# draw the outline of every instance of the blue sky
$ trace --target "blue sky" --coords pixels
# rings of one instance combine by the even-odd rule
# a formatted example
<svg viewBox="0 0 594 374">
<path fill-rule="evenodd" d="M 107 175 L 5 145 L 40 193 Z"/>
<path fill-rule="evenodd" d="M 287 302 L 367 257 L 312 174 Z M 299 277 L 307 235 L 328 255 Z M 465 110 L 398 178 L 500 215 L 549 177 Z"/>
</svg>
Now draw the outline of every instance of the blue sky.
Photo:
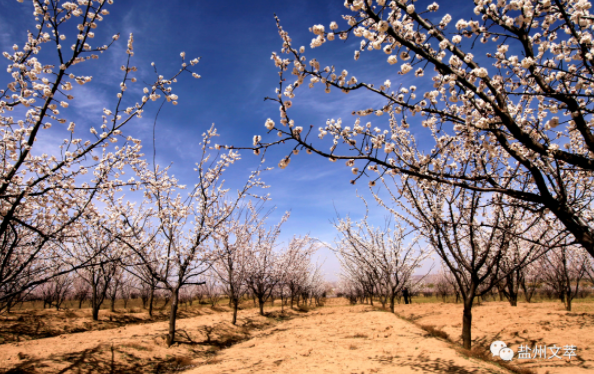
<svg viewBox="0 0 594 374">
<path fill-rule="evenodd" d="M 400 78 L 396 73 L 399 65 L 389 66 L 382 51 L 365 52 L 357 63 L 352 57 L 360 39 L 333 42 L 312 50 L 308 47 L 313 35 L 307 29 L 315 24 L 329 25 L 334 20 L 343 28 L 346 24 L 340 16 L 347 13 L 342 1 L 228 1 L 224 2 L 173 0 L 117 0 L 108 8 L 111 12 L 97 28 L 94 42 L 98 45 L 108 44 L 113 34 L 119 33 L 123 36 L 110 50 L 81 67 L 83 73 L 94 75 L 92 83 L 74 89 L 75 100 L 66 112 L 82 126 L 99 128 L 102 108 L 113 107 L 122 73 L 119 68 L 124 62 L 127 35 L 134 33 L 134 64 L 139 70 L 137 76 L 140 81 L 152 82 L 152 61 L 165 76 L 174 72 L 181 63 L 179 53 L 184 50 L 189 58 L 201 57 L 201 62 L 192 69 L 202 76 L 199 81 L 185 74 L 173 88 L 179 98 L 179 106 L 166 105 L 160 114 L 157 129 L 158 164 L 164 165 L 173 162 L 173 172 L 183 183 L 194 184 L 192 168 L 198 157 L 193 147 L 200 139 L 200 135 L 214 123 L 221 134 L 220 143 L 249 147 L 253 134 L 265 135 L 264 123 L 268 117 L 278 122 L 278 105 L 262 100 L 273 95 L 278 85 L 277 70 L 270 59 L 271 51 L 279 52 L 281 45 L 274 19 L 275 12 L 297 46 L 306 45 L 308 59 L 315 56 L 323 66 L 334 64 L 338 70 L 346 69 L 362 80 L 379 85 L 389 78 L 395 84 L 412 84 L 413 77 Z M 347 167 L 301 152 L 285 170 L 276 169 L 263 175 L 263 179 L 270 185 L 271 203 L 278 208 L 269 223 L 273 224 L 289 209 L 292 216 L 283 228 L 282 239 L 286 241 L 294 234 L 307 234 L 332 243 L 335 233 L 330 221 L 338 214 L 361 218 L 365 207 L 356 196 L 356 190 L 369 197 L 365 180 L 353 187 L 349 182 L 352 175 Z M 345 123 L 353 123 L 352 111 L 383 103 L 363 94 L 352 93 L 347 97 L 341 93 L 324 94 L 321 87 L 317 86 L 306 94 L 298 94 L 292 114 L 298 125 L 319 127 L 329 118 L 342 118 Z M 22 46 L 26 38 L 26 28 L 32 28 L 32 6 L 28 0 L 23 5 L 13 0 L 1 0 L 0 5 L 0 47 L 8 51 L 15 42 Z M 147 154 L 152 154 L 152 124 L 157 105 L 152 105 L 141 119 L 128 126 L 126 132 L 142 140 Z M 247 151 L 242 151 L 243 160 L 231 168 L 226 178 L 230 187 L 238 187 L 261 160 Z M 271 149 L 266 156 L 266 165 L 275 166 L 293 147 L 288 145 Z M 329 280 L 338 270 L 338 263 L 330 251 L 325 249 L 320 252 L 320 261 L 324 260 Z M 369 199 L 371 221 L 381 225 L 387 212 Z M 53 139 L 61 138 L 60 130 L 45 133 L 40 142 L 50 147 Z M 375 126 L 386 127 L 386 116 L 372 119 Z M 138 83 L 130 88 L 132 93 L 140 93 L 144 85 Z M 418 1 L 417 9 L 425 7 L 428 2 Z M 3 74 L 3 80 L 10 78 Z"/>
</svg>

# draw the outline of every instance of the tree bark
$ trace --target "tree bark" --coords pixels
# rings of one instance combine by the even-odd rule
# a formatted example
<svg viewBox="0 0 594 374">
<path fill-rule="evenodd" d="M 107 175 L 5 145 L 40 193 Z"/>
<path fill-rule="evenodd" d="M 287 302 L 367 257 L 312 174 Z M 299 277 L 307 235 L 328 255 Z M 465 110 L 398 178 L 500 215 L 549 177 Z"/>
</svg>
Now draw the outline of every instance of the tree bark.
<svg viewBox="0 0 594 374">
<path fill-rule="evenodd" d="M 235 325 L 236 325 L 237 319 L 238 310 L 239 300 L 235 300 L 233 303 L 233 311 L 232 324 Z"/>
<path fill-rule="evenodd" d="M 512 293 L 514 294 L 510 294 L 509 300 L 512 307 L 513 306 L 517 306 L 518 298 L 518 294 L 516 293 Z"/>
<path fill-rule="evenodd" d="M 97 291 L 97 286 L 94 284 L 92 287 L 92 298 L 91 302 L 92 306 L 92 318 L 94 321 L 98 321 L 98 317 L 100 305 L 98 298 Z"/>
<path fill-rule="evenodd" d="M 568 291 L 566 296 L 565 294 L 565 299 L 564 303 L 565 305 L 566 311 L 571 311 L 572 307 L 572 302 L 571 291 L 569 291 Z"/>
<path fill-rule="evenodd" d="M 472 308 L 474 296 L 469 296 L 464 300 L 463 319 L 463 327 L 462 332 L 463 348 L 469 350 L 471 349 L 472 341 L 471 327 L 472 325 Z"/>
<path fill-rule="evenodd" d="M 167 346 L 171 346 L 175 342 L 176 322 L 177 313 L 178 305 L 178 297 L 179 289 L 172 290 L 171 301 L 170 313 L 169 324 L 169 332 L 167 336 Z"/>
<path fill-rule="evenodd" d="M 149 306 L 149 315 L 152 319 L 153 315 L 153 311 L 154 293 L 155 288 L 152 284 L 150 287 L 149 300 L 148 302 Z"/>
</svg>

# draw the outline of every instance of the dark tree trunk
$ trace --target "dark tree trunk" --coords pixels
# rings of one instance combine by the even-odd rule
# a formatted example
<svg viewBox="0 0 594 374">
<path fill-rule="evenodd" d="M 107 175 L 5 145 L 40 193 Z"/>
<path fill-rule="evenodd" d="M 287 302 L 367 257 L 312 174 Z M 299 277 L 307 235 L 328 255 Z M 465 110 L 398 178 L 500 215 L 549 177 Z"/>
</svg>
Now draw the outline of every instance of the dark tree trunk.
<svg viewBox="0 0 594 374">
<path fill-rule="evenodd" d="M 463 319 L 463 327 L 462 332 L 463 348 L 469 350 L 471 349 L 472 341 L 471 326 L 472 328 L 472 308 L 474 296 L 470 295 L 464 300 Z"/>
<path fill-rule="evenodd" d="M 517 292 L 513 292 L 515 293 L 509 295 L 509 301 L 511 306 L 517 306 L 518 298 L 518 294 Z"/>
<path fill-rule="evenodd" d="M 93 285 L 92 288 L 92 298 L 91 302 L 92 306 L 92 318 L 94 321 L 98 321 L 98 317 L 99 311 L 101 304 L 99 301 L 97 286 L 98 285 Z"/>
<path fill-rule="evenodd" d="M 170 313 L 169 324 L 169 332 L 167 336 L 167 346 L 171 346 L 175 342 L 176 322 L 177 313 L 178 305 L 178 297 L 179 289 L 172 290 L 171 301 Z"/>
<path fill-rule="evenodd" d="M 233 311 L 232 324 L 235 325 L 236 325 L 237 319 L 238 309 L 239 301 L 237 298 L 233 303 Z"/>
<path fill-rule="evenodd" d="M 149 308 L 149 315 L 152 319 L 153 315 L 153 311 L 154 295 L 155 288 L 154 285 L 151 285 L 150 288 L 148 304 Z"/>
<path fill-rule="evenodd" d="M 532 287 L 529 289 L 525 281 L 522 281 L 521 284 L 522 290 L 523 288 L 524 296 L 525 298 L 527 303 L 530 303 L 533 295 L 534 293 L 534 289 L 536 289 Z"/>
<path fill-rule="evenodd" d="M 571 311 L 572 307 L 572 301 L 571 290 L 568 290 L 567 293 L 564 298 L 565 300 L 564 302 L 566 311 Z"/>
</svg>

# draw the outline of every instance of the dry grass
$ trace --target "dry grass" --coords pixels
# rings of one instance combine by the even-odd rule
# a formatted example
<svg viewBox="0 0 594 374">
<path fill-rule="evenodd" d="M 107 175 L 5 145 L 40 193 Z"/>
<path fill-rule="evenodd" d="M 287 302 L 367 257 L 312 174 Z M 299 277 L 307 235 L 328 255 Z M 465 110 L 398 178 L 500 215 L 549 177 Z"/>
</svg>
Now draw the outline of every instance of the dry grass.
<svg viewBox="0 0 594 374">
<path fill-rule="evenodd" d="M 426 325 L 420 324 L 419 327 L 425 331 L 428 332 L 428 336 L 439 338 L 443 339 L 447 341 L 451 341 L 448 334 L 442 330 L 434 326 L 430 325 Z"/>
<path fill-rule="evenodd" d="M 298 306 L 297 310 L 301 312 L 307 313 L 312 309 L 307 305 L 302 304 Z"/>
<path fill-rule="evenodd" d="M 141 351 L 152 351 L 153 349 L 152 347 L 142 344 L 135 342 L 129 342 L 131 343 L 127 343 L 120 346 L 124 348 L 129 348 Z"/>
<path fill-rule="evenodd" d="M 71 310 L 66 310 L 63 315 L 64 315 L 65 318 L 70 319 L 75 319 L 79 317 L 77 313 Z"/>
<path fill-rule="evenodd" d="M 207 360 L 205 364 L 208 365 L 215 365 L 221 363 L 222 361 L 221 359 L 213 358 L 208 360 Z"/>
</svg>

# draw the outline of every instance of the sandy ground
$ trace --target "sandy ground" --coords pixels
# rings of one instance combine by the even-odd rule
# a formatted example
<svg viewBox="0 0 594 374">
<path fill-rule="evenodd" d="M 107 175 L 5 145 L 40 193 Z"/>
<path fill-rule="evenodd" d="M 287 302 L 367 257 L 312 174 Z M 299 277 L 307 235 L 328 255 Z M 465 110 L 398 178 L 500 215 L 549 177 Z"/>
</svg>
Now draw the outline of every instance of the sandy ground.
<svg viewBox="0 0 594 374">
<path fill-rule="evenodd" d="M 241 326 L 233 326 L 230 322 L 230 313 L 213 311 L 209 307 L 193 313 L 200 316 L 181 319 L 177 322 L 179 343 L 166 348 L 165 339 L 168 328 L 168 322 L 161 322 L 126 325 L 118 328 L 66 334 L 54 337 L 0 345 L 0 372 L 17 373 L 64 373 L 68 372 L 87 373 L 155 373 L 178 372 L 209 361 L 218 351 L 249 337 L 250 332 L 276 323 L 275 319 L 258 316 L 255 309 L 242 312 Z"/>
<path fill-rule="evenodd" d="M 422 329 L 391 314 L 366 305 L 348 306 L 341 299 L 306 313 L 293 311 L 281 314 L 276 307 L 265 317 L 259 316 L 254 308 L 241 311 L 238 326 L 230 325 L 230 312 L 204 309 L 201 314 L 178 320 L 180 342 L 169 348 L 165 346 L 166 322 L 136 324 L 103 330 L 87 331 L 0 345 L 0 373 L 172 373 L 176 372 L 197 373 L 359 373 L 417 373 L 421 372 L 440 373 L 508 373 L 495 365 L 467 358 L 445 341 L 429 337 Z"/>
<path fill-rule="evenodd" d="M 65 312 L 45 311 L 21 312 L 0 317 L 0 338 L 10 341 L 19 337 L 19 341 L 0 344 L 0 373 L 235 373 L 459 373 L 509 373 L 496 363 L 490 363 L 469 357 L 455 344 L 432 336 L 418 325 L 433 326 L 447 333 L 450 339 L 458 342 L 461 331 L 461 304 L 417 303 L 410 305 L 397 305 L 396 311 L 401 317 L 368 305 L 349 306 L 344 299 L 329 299 L 326 306 L 305 312 L 293 311 L 281 313 L 278 307 L 266 309 L 267 316 L 258 316 L 256 308 L 241 310 L 237 327 L 230 324 L 230 312 L 224 307 L 202 307 L 185 311 L 178 323 L 178 343 L 166 348 L 167 321 L 152 322 L 144 313 L 102 313 L 102 322 L 90 322 L 87 311 Z M 576 312 L 565 312 L 559 303 L 521 304 L 515 308 L 501 302 L 489 302 L 474 308 L 473 345 L 486 353 L 491 341 L 501 340 L 517 352 L 520 345 L 576 345 L 578 355 L 570 360 L 514 360 L 520 367 L 529 368 L 538 374 L 575 373 L 594 373 L 594 353 L 590 347 L 594 341 L 594 307 L 576 306 Z"/>
<path fill-rule="evenodd" d="M 517 307 L 512 307 L 506 302 L 488 302 L 473 308 L 473 343 L 488 348 L 493 341 L 499 340 L 504 342 L 517 353 L 512 361 L 522 367 L 527 367 L 539 374 L 551 373 L 549 374 L 566 373 L 571 374 L 594 373 L 594 305 L 574 303 L 574 312 L 566 312 L 560 302 L 519 303 Z M 432 325 L 446 332 L 452 340 L 459 342 L 462 328 L 462 308 L 460 304 L 445 303 L 419 304 L 397 305 L 395 312 L 420 324 Z M 541 358 L 526 360 L 518 360 L 518 350 L 521 345 L 530 347 L 547 345 L 547 359 Z M 563 357 L 565 345 L 576 345 L 576 357 Z M 549 349 L 554 345 L 561 348 L 557 354 L 563 359 L 554 358 L 548 359 L 554 353 Z M 531 352 L 531 358 L 535 355 Z"/>
<path fill-rule="evenodd" d="M 219 353 L 216 362 L 187 372 L 193 374 L 236 373 L 434 373 L 507 373 L 495 365 L 464 357 L 444 341 L 428 337 L 422 329 L 387 312 L 366 306 L 342 306 L 338 307 L 326 306 L 310 313 L 306 318 L 293 319 L 274 328 L 260 333 L 250 340 L 236 345 Z"/>
<path fill-rule="evenodd" d="M 67 334 L 99 330 L 113 329 L 128 325 L 157 322 L 168 320 L 168 309 L 155 310 L 152 319 L 147 312 L 139 308 L 120 309 L 115 314 L 105 310 L 100 311 L 100 321 L 93 321 L 90 308 L 81 309 L 62 309 L 58 311 L 53 309 L 37 310 L 19 310 L 9 314 L 0 315 L 0 343 L 20 342 L 28 340 L 52 337 Z M 209 308 L 199 308 L 181 309 L 178 314 L 181 319 L 199 315 Z"/>
</svg>

